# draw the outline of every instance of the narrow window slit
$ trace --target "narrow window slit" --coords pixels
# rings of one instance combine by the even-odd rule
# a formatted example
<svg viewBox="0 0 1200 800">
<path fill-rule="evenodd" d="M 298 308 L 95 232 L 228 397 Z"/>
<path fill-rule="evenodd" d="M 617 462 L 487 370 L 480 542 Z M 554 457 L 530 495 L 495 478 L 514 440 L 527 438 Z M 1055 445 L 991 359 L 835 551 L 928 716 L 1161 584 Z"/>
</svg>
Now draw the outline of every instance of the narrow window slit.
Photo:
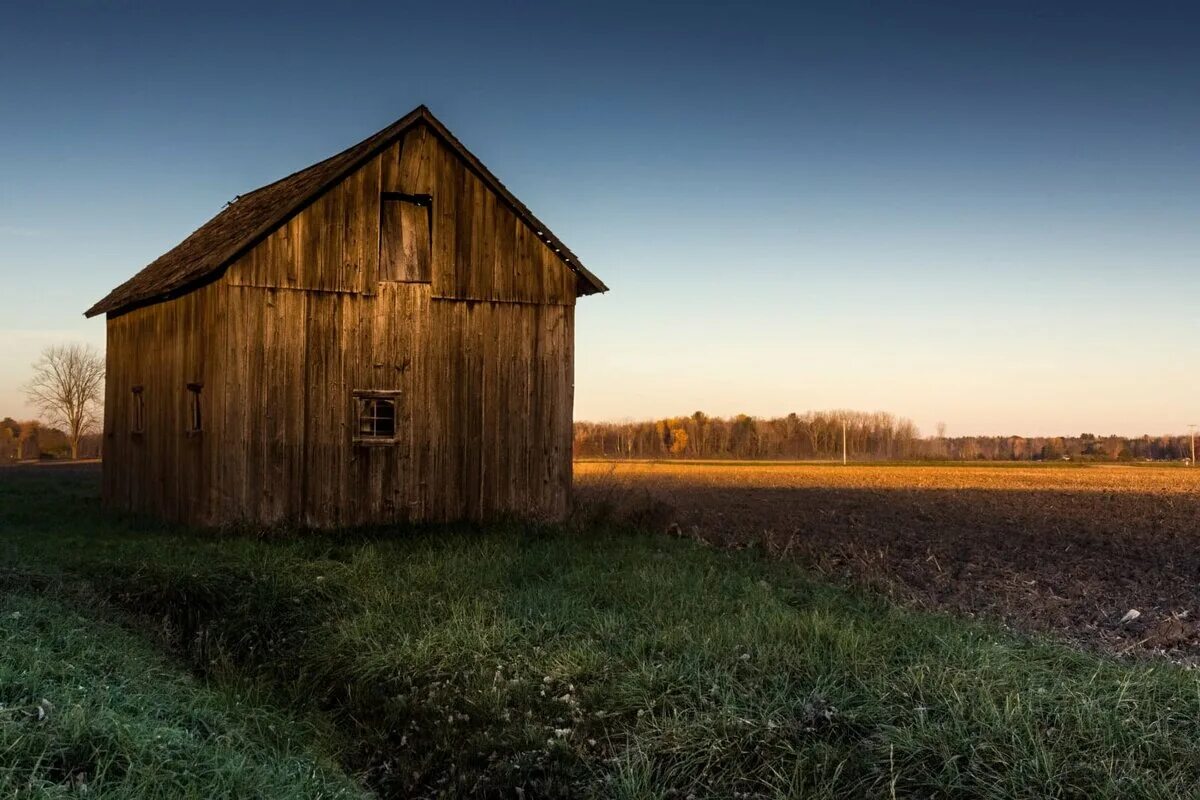
<svg viewBox="0 0 1200 800">
<path fill-rule="evenodd" d="M 133 395 L 131 408 L 130 433 L 133 435 L 142 435 L 144 432 L 145 420 L 145 410 L 143 388 L 141 385 L 134 385 L 131 390 Z"/>
<path fill-rule="evenodd" d="M 202 420 L 201 397 L 202 384 L 198 383 L 188 383 L 186 386 L 188 393 L 188 418 L 186 432 L 190 435 L 198 434 L 202 432 L 203 428 Z"/>
</svg>

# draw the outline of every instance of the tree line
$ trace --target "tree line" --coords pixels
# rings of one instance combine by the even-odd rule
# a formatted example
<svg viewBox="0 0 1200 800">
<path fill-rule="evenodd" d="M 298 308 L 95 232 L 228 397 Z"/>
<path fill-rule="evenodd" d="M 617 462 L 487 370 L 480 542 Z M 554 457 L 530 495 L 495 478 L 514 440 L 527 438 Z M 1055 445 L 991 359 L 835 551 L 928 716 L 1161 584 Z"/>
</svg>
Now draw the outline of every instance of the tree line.
<svg viewBox="0 0 1200 800">
<path fill-rule="evenodd" d="M 1073 460 L 1125 461 L 1136 460 L 1179 460 L 1190 456 L 1190 437 L 1175 435 L 1128 437 L 1083 433 L 1076 436 L 1038 437 L 1008 436 L 945 436 L 942 425 L 936 435 L 922 437 L 913 421 L 884 412 L 833 410 L 764 418 L 740 414 L 730 418 L 711 417 L 699 411 L 689 416 L 640 421 L 612 422 L 577 422 L 574 426 L 574 453 L 577 458 L 799 460 L 841 459 L 844 427 L 847 457 L 852 460 L 993 460 L 1010 461 Z"/>
<path fill-rule="evenodd" d="M 17 420 L 11 417 L 0 418 L 0 464 L 49 458 L 71 458 L 73 450 L 71 438 L 68 433 L 37 420 Z M 98 458 L 101 451 L 101 437 L 97 432 L 81 434 L 75 452 L 77 458 Z"/>
</svg>

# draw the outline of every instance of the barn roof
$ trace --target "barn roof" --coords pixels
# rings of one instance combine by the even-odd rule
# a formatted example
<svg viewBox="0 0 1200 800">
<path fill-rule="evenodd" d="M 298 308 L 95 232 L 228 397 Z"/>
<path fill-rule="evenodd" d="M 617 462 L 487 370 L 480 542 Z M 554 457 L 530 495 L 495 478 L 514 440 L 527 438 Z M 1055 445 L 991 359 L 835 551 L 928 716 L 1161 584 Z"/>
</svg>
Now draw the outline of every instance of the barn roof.
<svg viewBox="0 0 1200 800">
<path fill-rule="evenodd" d="M 183 241 L 116 288 L 84 313 L 89 317 L 162 301 L 184 294 L 217 277 L 229 265 L 308 204 L 389 145 L 415 124 L 426 123 L 490 188 L 498 194 L 577 275 L 581 295 L 607 291 L 607 286 L 581 264 L 577 256 L 568 248 L 422 105 L 387 127 L 346 150 L 280 180 L 240 196 Z"/>
</svg>

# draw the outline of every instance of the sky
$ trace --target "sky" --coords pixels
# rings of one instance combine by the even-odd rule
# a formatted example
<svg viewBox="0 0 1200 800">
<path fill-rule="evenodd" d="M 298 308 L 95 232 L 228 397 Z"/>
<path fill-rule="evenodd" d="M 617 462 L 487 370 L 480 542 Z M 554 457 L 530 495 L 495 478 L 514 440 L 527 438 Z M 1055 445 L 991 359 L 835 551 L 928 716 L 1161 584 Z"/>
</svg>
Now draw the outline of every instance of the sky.
<svg viewBox="0 0 1200 800">
<path fill-rule="evenodd" d="M 913 419 L 926 434 L 944 421 L 948 434 L 1178 433 L 1200 418 L 1200 322 L 1193 310 L 1200 287 L 1200 9 L 1185 4 L 1003 3 L 647 4 L 257 3 L 0 2 L 0 415 L 31 416 L 20 390 L 41 347 L 71 340 L 103 347 L 104 321 L 81 317 L 86 308 L 243 193 L 339 151 L 424 103 L 612 289 L 580 300 L 576 317 L 576 419 L 620 421 L 691 413 L 773 415 L 832 408 L 887 411 Z"/>
</svg>

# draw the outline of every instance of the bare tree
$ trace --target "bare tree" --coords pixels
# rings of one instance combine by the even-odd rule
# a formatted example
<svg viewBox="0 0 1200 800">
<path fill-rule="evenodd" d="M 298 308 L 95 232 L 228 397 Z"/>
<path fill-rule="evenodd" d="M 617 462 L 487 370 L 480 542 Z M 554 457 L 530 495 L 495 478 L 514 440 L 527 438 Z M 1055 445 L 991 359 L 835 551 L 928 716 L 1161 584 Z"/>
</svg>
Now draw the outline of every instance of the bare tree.
<svg viewBox="0 0 1200 800">
<path fill-rule="evenodd" d="M 25 388 L 28 401 L 39 409 L 47 423 L 65 430 L 70 444 L 72 460 L 78 458 L 80 439 L 97 426 L 101 414 L 105 371 L 105 359 L 90 346 L 71 344 L 47 347 L 33 366 L 34 376 Z"/>
</svg>

